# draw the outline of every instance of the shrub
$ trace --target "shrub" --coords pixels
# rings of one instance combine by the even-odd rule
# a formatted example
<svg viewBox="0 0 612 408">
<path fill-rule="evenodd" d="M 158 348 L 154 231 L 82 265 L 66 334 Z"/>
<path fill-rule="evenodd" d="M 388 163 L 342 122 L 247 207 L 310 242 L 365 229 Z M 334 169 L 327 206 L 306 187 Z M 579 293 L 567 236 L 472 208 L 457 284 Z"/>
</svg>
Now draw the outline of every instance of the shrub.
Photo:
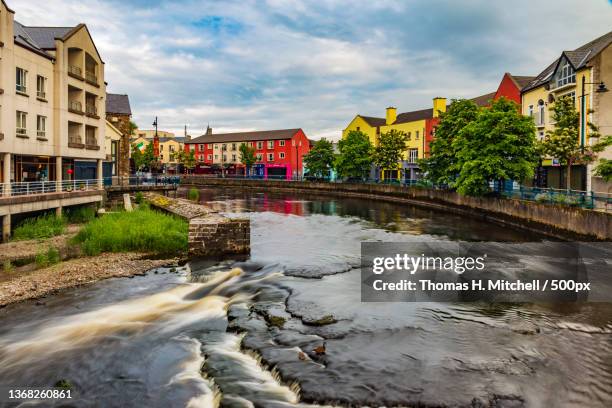
<svg viewBox="0 0 612 408">
<path fill-rule="evenodd" d="M 62 217 L 57 217 L 53 214 L 42 216 L 25 220 L 13 231 L 13 240 L 19 240 L 36 239 L 53 237 L 64 233 L 66 226 L 66 220 Z"/>
<path fill-rule="evenodd" d="M 49 247 L 46 254 L 47 258 L 48 264 L 51 265 L 59 263 L 61 259 L 59 251 L 55 248 L 53 247 Z"/>
<path fill-rule="evenodd" d="M 96 212 L 94 208 L 90 206 L 82 206 L 78 207 L 71 207 L 66 210 L 66 215 L 68 222 L 73 223 L 85 223 L 90 221 L 95 218 Z"/>
<path fill-rule="evenodd" d="M 196 188 L 193 187 L 189 189 L 187 196 L 188 199 L 194 201 L 199 201 L 200 197 L 200 191 Z"/>
<path fill-rule="evenodd" d="M 5 260 L 3 264 L 3 270 L 5 273 L 9 273 L 13 271 L 14 271 L 15 267 L 10 260 Z"/>
<path fill-rule="evenodd" d="M 141 204 L 144 200 L 144 196 L 142 192 L 141 191 L 137 191 L 139 192 L 136 192 L 134 201 L 135 201 L 136 204 Z"/>
<path fill-rule="evenodd" d="M 46 252 L 42 250 L 39 250 L 36 255 L 35 258 L 35 262 L 37 267 L 39 268 L 43 268 L 49 265 L 48 257 Z"/>
<path fill-rule="evenodd" d="M 535 196 L 535 200 L 540 203 L 544 203 L 550 201 L 550 197 L 549 194 L 545 193 L 540 193 Z"/>
<path fill-rule="evenodd" d="M 84 253 L 88 255 L 95 255 L 105 252 L 120 252 L 135 251 L 151 253 L 162 255 L 173 255 L 186 251 L 188 246 L 188 223 L 184 220 L 174 216 L 161 213 L 147 208 L 140 207 L 134 211 L 114 213 L 105 215 L 90 222 L 75 236 L 74 242 L 79 243 Z"/>
</svg>

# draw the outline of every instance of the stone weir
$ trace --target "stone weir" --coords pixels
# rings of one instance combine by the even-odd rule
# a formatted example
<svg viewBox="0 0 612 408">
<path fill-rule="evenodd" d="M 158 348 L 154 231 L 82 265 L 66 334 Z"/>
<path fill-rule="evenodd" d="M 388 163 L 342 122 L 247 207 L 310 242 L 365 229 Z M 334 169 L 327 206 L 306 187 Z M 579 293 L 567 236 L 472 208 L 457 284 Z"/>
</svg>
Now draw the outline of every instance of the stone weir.
<svg viewBox="0 0 612 408">
<path fill-rule="evenodd" d="M 189 235 L 188 239 L 189 255 L 207 257 L 214 256 L 250 253 L 250 219 L 229 218 L 201 205 L 185 199 L 177 198 L 171 198 L 150 192 L 144 194 L 147 201 L 154 207 L 173 214 L 185 219 L 189 222 Z"/>
</svg>

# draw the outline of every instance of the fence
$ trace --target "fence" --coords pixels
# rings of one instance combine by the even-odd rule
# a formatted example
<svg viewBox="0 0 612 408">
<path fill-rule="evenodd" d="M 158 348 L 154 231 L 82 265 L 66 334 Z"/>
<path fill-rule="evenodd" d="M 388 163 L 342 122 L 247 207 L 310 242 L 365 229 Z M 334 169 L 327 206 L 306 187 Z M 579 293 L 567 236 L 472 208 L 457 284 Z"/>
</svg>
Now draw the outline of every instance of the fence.
<svg viewBox="0 0 612 408">
<path fill-rule="evenodd" d="M 104 178 L 104 186 L 123 186 L 127 185 L 134 186 L 153 186 L 176 185 L 180 184 L 180 176 L 147 175 L 140 176 L 120 177 L 116 176 Z"/>
<path fill-rule="evenodd" d="M 496 183 L 491 183 L 490 195 L 500 197 L 575 207 L 612 212 L 612 193 L 532 187 L 517 185 L 505 185 L 501 191 Z M 288 180 L 283 176 L 272 176 L 268 175 L 267 180 L 290 181 L 308 181 L 357 184 L 387 184 L 418 188 L 428 188 L 440 190 L 451 189 L 446 185 L 436 185 L 421 179 L 398 179 L 390 178 L 382 180 L 376 179 L 356 179 L 334 180 L 329 178 L 297 177 Z M 205 178 L 244 179 L 263 180 L 264 176 L 226 175 L 214 174 L 216 175 L 196 175 L 194 176 Z"/>
<path fill-rule="evenodd" d="M 83 180 L 65 180 L 60 182 L 56 181 L 44 181 L 24 182 L 0 183 L 1 196 L 17 196 L 32 195 L 52 193 L 63 192 L 84 191 L 97 190 L 101 189 L 102 181 L 101 179 L 87 179 Z"/>
</svg>

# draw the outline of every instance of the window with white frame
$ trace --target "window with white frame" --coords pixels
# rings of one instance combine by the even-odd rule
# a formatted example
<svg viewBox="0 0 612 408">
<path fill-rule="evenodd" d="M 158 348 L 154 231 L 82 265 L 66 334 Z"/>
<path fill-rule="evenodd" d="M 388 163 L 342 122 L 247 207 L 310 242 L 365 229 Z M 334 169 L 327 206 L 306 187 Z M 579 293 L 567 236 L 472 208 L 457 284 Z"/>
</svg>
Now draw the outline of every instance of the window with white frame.
<svg viewBox="0 0 612 408">
<path fill-rule="evenodd" d="M 46 78 L 38 74 L 37 79 L 37 97 L 41 99 L 46 99 Z"/>
<path fill-rule="evenodd" d="M 263 148 L 263 142 L 259 141 L 257 143 L 257 148 L 258 150 L 262 150 Z"/>
<path fill-rule="evenodd" d="M 263 154 L 261 153 L 257 153 L 256 156 L 256 160 L 260 162 L 263 160 Z"/>
<path fill-rule="evenodd" d="M 19 135 L 27 135 L 27 112 L 17 111 L 16 114 L 16 133 Z"/>
<path fill-rule="evenodd" d="M 169 150 L 170 152 L 174 152 L 175 150 L 175 146 L 173 145 L 169 145 Z"/>
<path fill-rule="evenodd" d="M 237 157 L 236 154 L 232 154 L 232 162 L 236 162 L 237 161 Z"/>
<path fill-rule="evenodd" d="M 274 154 L 272 153 L 268 153 L 268 161 L 270 162 L 274 161 Z"/>
<path fill-rule="evenodd" d="M 27 91 L 27 70 L 17 67 L 16 70 L 16 91 L 22 93 L 26 93 Z"/>
<path fill-rule="evenodd" d="M 279 146 L 282 147 L 286 146 L 285 145 L 285 140 L 280 140 L 279 142 Z"/>
<path fill-rule="evenodd" d="M 46 117 L 38 114 L 37 119 L 37 137 L 45 138 L 46 134 Z"/>
<path fill-rule="evenodd" d="M 576 79 L 575 70 L 567 60 L 564 60 L 562 64 L 559 68 L 557 72 L 557 88 L 568 84 L 576 83 Z"/>
<path fill-rule="evenodd" d="M 199 149 L 200 151 L 204 151 L 204 144 L 200 144 L 199 147 Z"/>
<path fill-rule="evenodd" d="M 285 157 L 285 153 L 283 152 L 279 152 L 279 159 L 284 159 Z"/>
<path fill-rule="evenodd" d="M 418 149 L 409 149 L 409 155 L 408 159 L 409 163 L 416 163 L 418 159 Z"/>
<path fill-rule="evenodd" d="M 409 132 L 411 131 L 407 132 L 407 140 L 411 140 L 411 132 Z"/>
<path fill-rule="evenodd" d="M 215 160 L 218 160 L 219 156 L 220 155 L 215 154 L 214 157 Z"/>
<path fill-rule="evenodd" d="M 529 105 L 528 108 L 528 116 L 533 117 L 534 113 L 534 107 L 533 105 Z"/>
<path fill-rule="evenodd" d="M 208 160 L 211 161 L 212 159 L 212 154 L 208 154 Z"/>
<path fill-rule="evenodd" d="M 236 149 L 236 143 L 232 143 L 232 150 L 235 151 Z"/>
<path fill-rule="evenodd" d="M 268 142 L 268 149 L 273 149 L 274 147 L 274 142 L 275 141 L 271 140 L 269 141 Z"/>
<path fill-rule="evenodd" d="M 419 140 L 419 131 L 417 131 L 419 130 L 415 131 L 415 140 Z"/>
</svg>

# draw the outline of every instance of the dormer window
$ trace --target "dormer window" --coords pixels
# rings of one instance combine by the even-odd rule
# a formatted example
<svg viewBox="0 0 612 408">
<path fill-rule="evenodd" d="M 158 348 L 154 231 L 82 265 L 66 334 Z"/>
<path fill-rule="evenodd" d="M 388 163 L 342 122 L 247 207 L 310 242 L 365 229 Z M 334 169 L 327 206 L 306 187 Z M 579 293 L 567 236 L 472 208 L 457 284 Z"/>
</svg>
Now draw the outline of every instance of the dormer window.
<svg viewBox="0 0 612 408">
<path fill-rule="evenodd" d="M 568 84 L 572 84 L 576 82 L 576 75 L 574 69 L 568 61 L 564 59 L 558 69 L 556 77 L 556 87 L 560 87 Z"/>
</svg>

